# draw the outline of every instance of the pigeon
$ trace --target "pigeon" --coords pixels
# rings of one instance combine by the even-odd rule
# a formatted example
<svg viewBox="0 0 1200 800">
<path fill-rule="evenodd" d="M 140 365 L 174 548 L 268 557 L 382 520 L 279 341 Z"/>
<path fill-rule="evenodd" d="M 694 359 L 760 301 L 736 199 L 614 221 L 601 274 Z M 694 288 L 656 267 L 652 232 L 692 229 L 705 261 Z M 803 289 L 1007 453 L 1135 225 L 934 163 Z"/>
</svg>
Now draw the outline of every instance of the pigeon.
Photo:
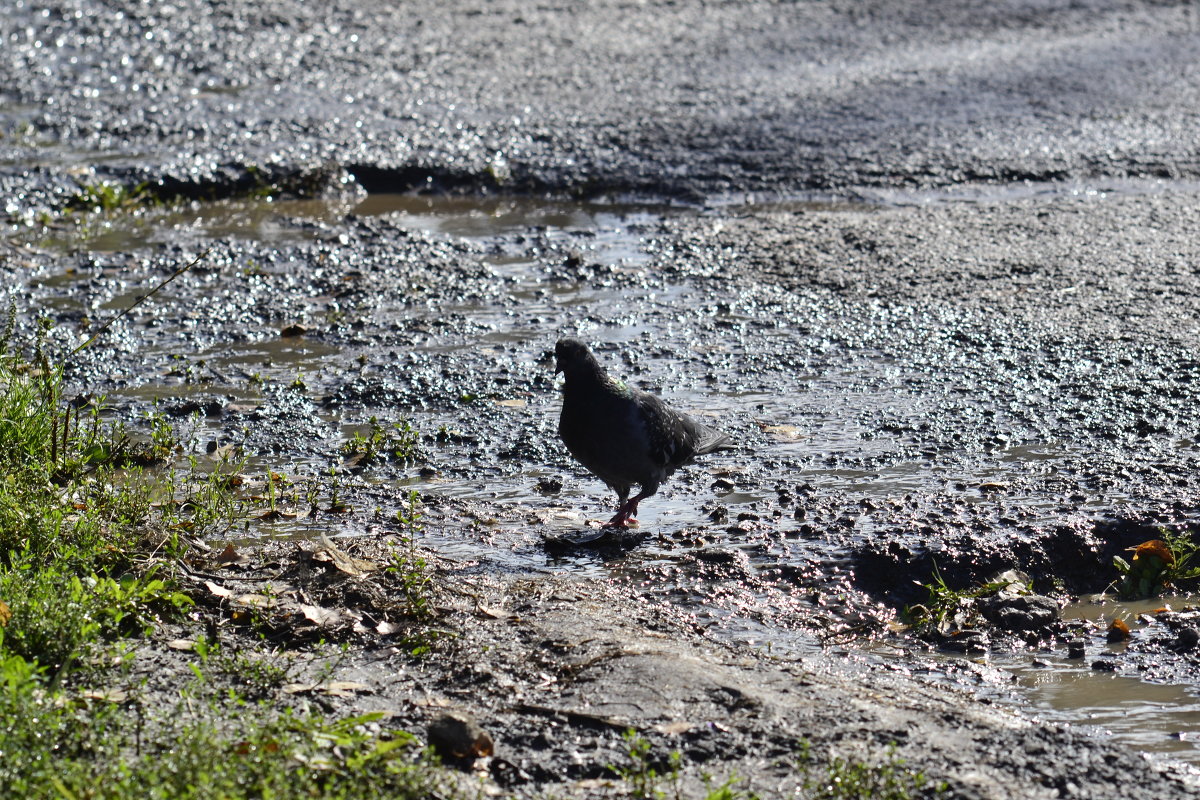
<svg viewBox="0 0 1200 800">
<path fill-rule="evenodd" d="M 655 494 L 660 484 L 681 466 L 690 462 L 694 456 L 733 446 L 729 437 L 668 406 L 654 395 L 631 388 L 623 382 L 609 377 L 584 343 L 576 339 L 564 338 L 556 343 L 556 371 L 564 374 L 563 400 L 559 426 L 560 438 L 573 456 L 618 494 L 619 509 L 607 526 L 623 527 L 634 524 L 639 502 Z M 632 484 L 640 485 L 640 490 L 634 497 L 629 496 Z"/>
</svg>

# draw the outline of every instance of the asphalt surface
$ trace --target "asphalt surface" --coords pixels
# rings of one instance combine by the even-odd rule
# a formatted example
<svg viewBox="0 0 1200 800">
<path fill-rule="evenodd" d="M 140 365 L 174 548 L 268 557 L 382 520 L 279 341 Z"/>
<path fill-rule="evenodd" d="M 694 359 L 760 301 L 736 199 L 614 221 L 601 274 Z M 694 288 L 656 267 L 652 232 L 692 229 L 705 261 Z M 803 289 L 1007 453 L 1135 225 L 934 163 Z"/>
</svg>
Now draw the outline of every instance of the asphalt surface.
<svg viewBox="0 0 1200 800">
<path fill-rule="evenodd" d="M 635 193 L 696 199 L 745 192 L 775 194 L 868 187 L 944 187 L 966 183 L 1137 176 L 1192 179 L 1200 173 L 1195 134 L 1200 120 L 1200 23 L 1191 3 L 942 3 L 867 2 L 598 3 L 531 6 L 525 3 L 324 3 L 319 7 L 297 2 L 18 2 L 0 18 L 0 114 L 5 188 L 11 193 L 30 158 L 54 174 L 97 165 L 169 184 L 170 189 L 217 193 L 252 166 L 267 174 L 317 168 L 328 160 L 350 167 L 370 190 L 403 189 L 431 180 L 444 187 L 538 189 L 577 195 Z"/>
</svg>

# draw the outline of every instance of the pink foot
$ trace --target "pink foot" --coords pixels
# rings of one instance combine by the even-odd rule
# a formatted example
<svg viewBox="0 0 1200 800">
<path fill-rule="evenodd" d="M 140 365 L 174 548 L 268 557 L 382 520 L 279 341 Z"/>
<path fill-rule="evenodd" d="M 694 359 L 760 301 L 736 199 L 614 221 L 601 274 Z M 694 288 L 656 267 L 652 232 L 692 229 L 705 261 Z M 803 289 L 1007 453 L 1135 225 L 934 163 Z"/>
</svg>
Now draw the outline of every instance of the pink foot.
<svg viewBox="0 0 1200 800">
<path fill-rule="evenodd" d="M 606 527 L 618 527 L 625 528 L 631 525 L 639 525 L 638 520 L 633 516 L 637 511 L 638 499 L 628 501 L 620 507 L 616 515 L 607 523 Z"/>
</svg>

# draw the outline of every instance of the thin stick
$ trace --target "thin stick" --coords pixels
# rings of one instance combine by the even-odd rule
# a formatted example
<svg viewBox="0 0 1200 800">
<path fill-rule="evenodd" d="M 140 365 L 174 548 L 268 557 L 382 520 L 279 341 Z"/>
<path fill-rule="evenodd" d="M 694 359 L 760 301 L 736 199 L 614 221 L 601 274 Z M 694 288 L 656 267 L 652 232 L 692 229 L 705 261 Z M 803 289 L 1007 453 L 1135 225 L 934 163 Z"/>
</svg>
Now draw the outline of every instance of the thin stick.
<svg viewBox="0 0 1200 800">
<path fill-rule="evenodd" d="M 69 358 L 87 347 L 119 320 L 162 289 L 168 284 L 201 262 L 210 252 L 211 248 L 204 251 L 192 261 L 174 272 L 151 290 L 137 299 L 134 303 L 111 318 L 106 322 L 90 337 L 67 354 L 65 358 Z"/>
</svg>

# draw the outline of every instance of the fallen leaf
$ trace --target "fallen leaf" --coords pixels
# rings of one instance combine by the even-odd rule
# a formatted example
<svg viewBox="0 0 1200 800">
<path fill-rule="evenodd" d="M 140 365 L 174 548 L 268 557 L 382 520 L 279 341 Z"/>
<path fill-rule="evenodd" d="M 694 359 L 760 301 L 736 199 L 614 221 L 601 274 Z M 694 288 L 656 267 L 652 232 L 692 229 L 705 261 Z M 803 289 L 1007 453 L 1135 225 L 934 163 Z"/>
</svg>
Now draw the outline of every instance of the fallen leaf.
<svg viewBox="0 0 1200 800">
<path fill-rule="evenodd" d="M 413 700 L 415 706 L 422 707 L 434 707 L 443 708 L 450 707 L 454 704 L 449 698 L 441 697 L 426 697 Z"/>
<path fill-rule="evenodd" d="M 252 608 L 260 608 L 264 609 L 272 607 L 276 602 L 274 599 L 262 594 L 252 593 L 247 593 L 238 596 L 232 601 L 240 605 Z"/>
<path fill-rule="evenodd" d="M 306 619 L 321 627 L 326 627 L 335 625 L 342 620 L 342 616 L 338 611 L 318 606 L 305 604 L 300 604 L 300 609 Z"/>
<path fill-rule="evenodd" d="M 188 639 L 176 639 L 168 642 L 167 645 L 169 648 L 183 651 L 190 651 L 194 649 L 196 641 Z"/>
<path fill-rule="evenodd" d="M 350 697 L 357 693 L 370 690 L 366 684 L 350 681 L 331 681 L 323 684 L 301 683 L 286 684 L 282 688 L 283 692 L 289 694 L 303 694 L 318 693 L 338 697 Z"/>
<path fill-rule="evenodd" d="M 513 408 L 523 408 L 527 405 L 526 401 L 519 399 L 506 399 L 504 400 L 499 400 L 495 401 L 496 405 Z"/>
<path fill-rule="evenodd" d="M 401 630 L 400 626 L 387 621 L 381 621 L 374 627 L 377 634 L 384 636 L 391 635 Z"/>
<path fill-rule="evenodd" d="M 684 733 L 696 726 L 694 723 L 686 721 L 674 721 L 676 722 L 665 723 L 653 726 L 655 730 L 661 733 L 669 735 L 676 735 Z"/>
<path fill-rule="evenodd" d="M 0 603 L 0 627 L 6 627 L 12 617 L 12 612 L 9 606 L 1 600 Z"/>
<path fill-rule="evenodd" d="M 510 617 L 510 613 L 501 609 L 493 609 L 481 603 L 477 603 L 476 610 L 483 615 L 495 619 L 506 619 Z"/>
<path fill-rule="evenodd" d="M 326 536 L 321 536 L 321 542 L 324 548 L 315 552 L 313 556 L 314 560 L 331 562 L 340 571 L 354 577 L 361 577 L 380 568 L 380 565 L 374 562 L 353 557 L 334 546 Z"/>
<path fill-rule="evenodd" d="M 286 684 L 280 688 L 285 694 L 303 694 L 311 692 L 316 688 L 316 684 L 290 683 L 292 684 Z"/>
<path fill-rule="evenodd" d="M 105 690 L 90 690 L 81 692 L 80 696 L 87 699 L 98 700 L 115 703 L 123 703 L 127 698 L 127 693 L 121 690 L 115 689 L 109 689 Z"/>
<path fill-rule="evenodd" d="M 1157 556 L 1165 564 L 1174 564 L 1174 555 L 1164 541 L 1156 539 L 1143 542 L 1133 548 L 1128 548 L 1134 552 L 1133 558 L 1134 562 L 1152 556 Z"/>
<path fill-rule="evenodd" d="M 1131 638 L 1132 634 L 1131 630 L 1128 625 L 1122 619 L 1114 619 L 1110 624 L 1107 631 L 1107 641 L 1111 643 L 1125 641 Z"/>
<path fill-rule="evenodd" d="M 801 429 L 793 425 L 780 424 L 776 425 L 760 425 L 763 432 L 784 440 L 793 441 L 799 440 L 803 435 Z"/>
<path fill-rule="evenodd" d="M 233 591 L 209 581 L 205 581 L 206 588 L 215 596 L 223 598 L 229 598 L 233 596 Z"/>
<path fill-rule="evenodd" d="M 239 554 L 236 549 L 232 544 L 228 544 L 216 558 L 216 562 L 224 564 L 243 564 L 248 562 L 248 558 Z"/>
</svg>

